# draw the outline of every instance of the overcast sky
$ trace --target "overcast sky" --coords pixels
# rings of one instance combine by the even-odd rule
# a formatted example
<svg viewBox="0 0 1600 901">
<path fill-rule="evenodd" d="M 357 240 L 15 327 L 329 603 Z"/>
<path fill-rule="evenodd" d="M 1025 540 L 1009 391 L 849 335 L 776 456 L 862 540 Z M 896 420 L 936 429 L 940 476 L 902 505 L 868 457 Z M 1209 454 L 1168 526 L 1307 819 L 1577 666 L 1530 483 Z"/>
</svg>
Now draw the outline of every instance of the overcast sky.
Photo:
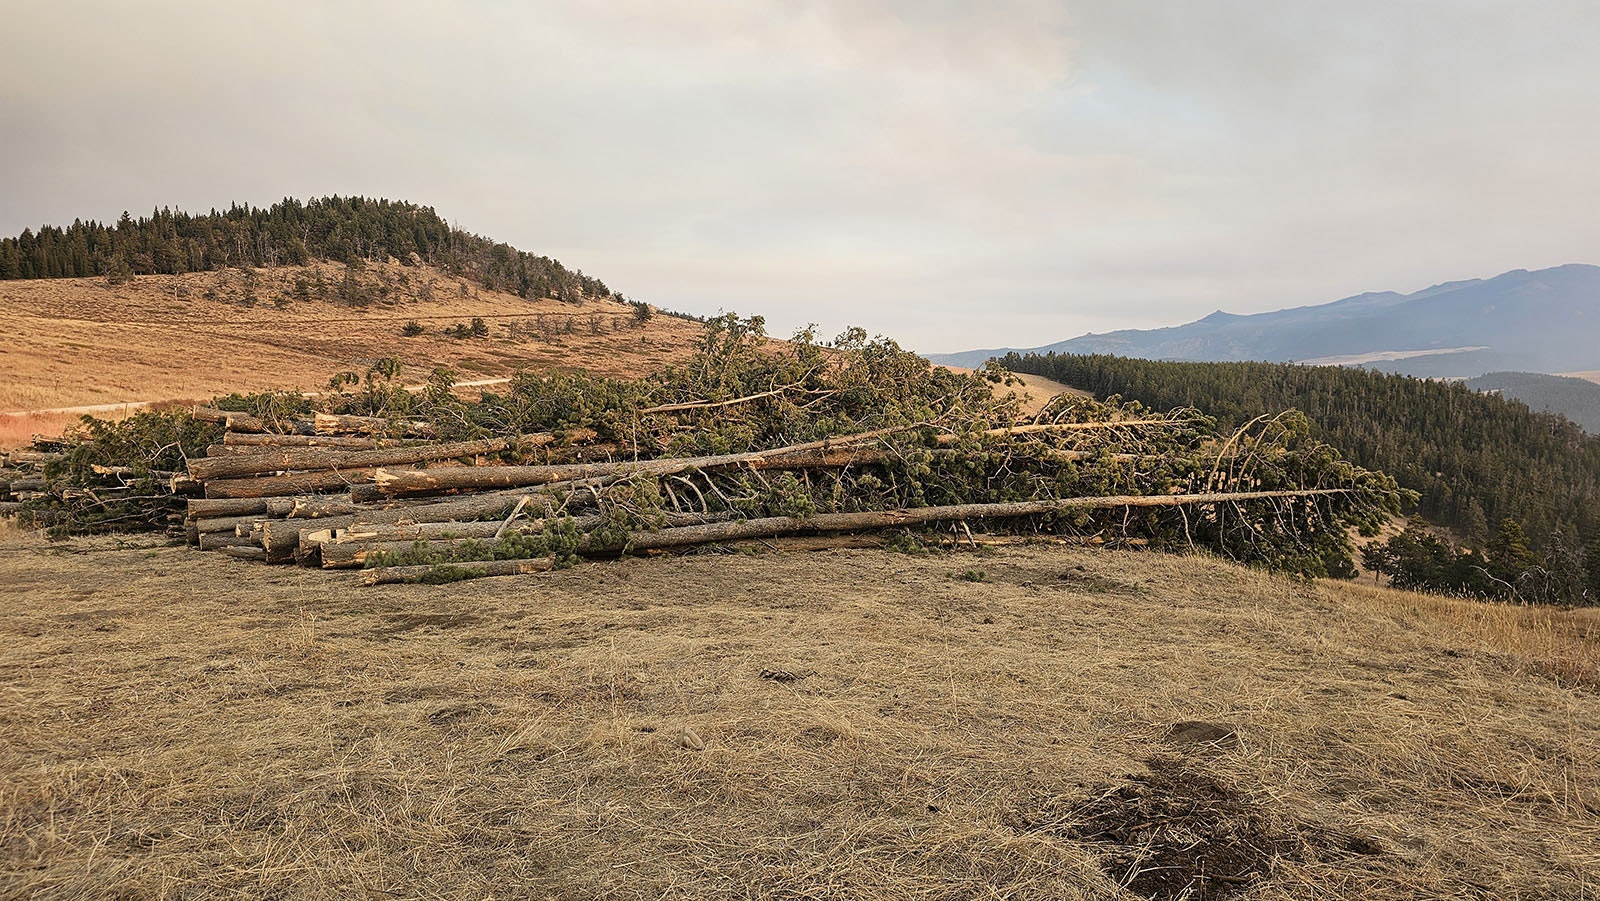
<svg viewBox="0 0 1600 901">
<path fill-rule="evenodd" d="M 585 2 L 76 2 L 6 3 L 0 31 L 0 233 L 169 206 L 193 210 L 335 193 L 401 198 L 429 205 L 464 228 L 563 260 L 631 296 L 690 312 L 764 313 L 778 333 L 815 321 L 830 335 L 856 323 L 923 351 L 1038 345 L 1092 331 L 1187 322 L 1218 308 L 1244 313 L 1569 262 L 1600 262 L 1600 4 L 1590 0 L 989 0 L 589 0 Z"/>
</svg>

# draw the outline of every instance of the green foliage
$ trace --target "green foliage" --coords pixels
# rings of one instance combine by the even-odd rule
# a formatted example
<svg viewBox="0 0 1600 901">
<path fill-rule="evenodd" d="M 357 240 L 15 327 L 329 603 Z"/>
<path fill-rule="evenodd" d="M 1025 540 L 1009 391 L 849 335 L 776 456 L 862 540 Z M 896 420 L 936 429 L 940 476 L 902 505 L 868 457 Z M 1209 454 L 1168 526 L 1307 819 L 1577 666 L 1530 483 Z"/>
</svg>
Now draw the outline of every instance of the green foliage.
<svg viewBox="0 0 1600 901">
<path fill-rule="evenodd" d="M 909 530 L 902 529 L 889 532 L 884 534 L 882 547 L 886 550 L 911 556 L 923 556 L 930 552 L 930 547 L 915 534 Z"/>
<path fill-rule="evenodd" d="M 987 581 L 987 575 L 985 571 L 976 569 L 969 569 L 952 575 L 952 578 L 963 581 L 978 583 Z"/>
<path fill-rule="evenodd" d="M 421 325 L 418 321 L 413 319 L 405 323 L 401 331 L 402 336 L 407 337 L 418 337 L 425 333 L 425 327 Z"/>
<path fill-rule="evenodd" d="M 1158 408 L 1185 405 L 1200 406 L 1229 428 L 1265 413 L 1298 407 L 1315 423 L 1311 435 L 1330 444 L 1357 466 L 1386 472 L 1419 496 L 1413 508 L 1431 521 L 1452 527 L 1475 543 L 1491 538 L 1489 524 L 1513 519 L 1526 534 L 1530 550 L 1570 549 L 1580 576 L 1587 565 L 1581 537 L 1600 533 L 1600 441 L 1560 417 L 1531 412 L 1524 404 L 1470 390 L 1459 384 L 1348 368 L 1261 363 L 1174 363 L 1101 356 L 1012 354 L 999 362 L 1017 371 L 1041 375 L 1108 397 L 1132 397 Z"/>
<path fill-rule="evenodd" d="M 380 360 L 363 375 L 337 376 L 318 410 L 429 422 L 440 439 L 552 433 L 553 441 L 530 442 L 505 456 L 523 462 L 571 461 L 583 447 L 598 444 L 615 460 L 753 452 L 811 442 L 821 465 L 792 469 L 683 470 L 666 476 L 638 475 L 609 482 L 596 498 L 582 488 L 559 500 L 558 509 L 590 509 L 581 535 L 573 519 L 557 516 L 529 533 L 511 532 L 501 542 L 462 541 L 443 553 L 423 544 L 384 563 L 442 564 L 551 555 L 564 564 L 582 554 L 623 553 L 640 531 L 662 528 L 671 513 L 716 518 L 795 517 L 956 504 L 985 504 L 1078 497 L 1267 490 L 1334 489 L 1334 493 L 1179 507 L 1087 509 L 993 522 L 989 526 L 1031 533 L 1143 539 L 1160 548 L 1206 548 L 1233 559 L 1310 575 L 1348 575 L 1352 529 L 1372 532 L 1405 498 L 1391 478 L 1353 465 L 1316 438 L 1307 417 L 1293 413 L 1258 419 L 1235 433 L 1217 434 L 1214 421 L 1191 409 L 1157 415 L 1141 404 L 1060 397 L 1028 422 L 1065 428 L 992 435 L 991 430 L 1023 424 L 1015 398 L 991 390 L 1010 376 L 1000 370 L 965 375 L 934 367 L 890 340 L 853 329 L 824 344 L 808 328 L 784 344 L 768 340 L 763 320 L 729 314 L 707 321 L 697 353 L 687 362 L 640 381 L 620 381 L 579 373 L 518 373 L 508 385 L 469 400 L 453 392 L 454 374 L 436 369 L 420 394 L 403 390 L 398 360 Z M 280 419 L 310 413 L 310 402 L 296 394 L 231 398 L 231 407 Z M 828 463 L 845 437 L 875 456 L 869 461 Z M 1105 427 L 1108 423 L 1155 417 L 1158 427 Z"/>
<path fill-rule="evenodd" d="M 56 537 L 94 532 L 159 530 L 167 528 L 169 515 L 183 511 L 183 501 L 168 494 L 168 473 L 184 470 L 188 457 L 204 455 L 204 447 L 220 439 L 222 426 L 193 419 L 187 411 L 142 412 L 116 423 L 85 416 L 66 436 L 72 445 L 43 471 L 49 487 L 48 499 L 29 503 L 29 511 L 49 523 L 49 533 Z M 95 467 L 128 467 L 112 481 L 95 471 Z"/>
<path fill-rule="evenodd" d="M 603 281 L 569 270 L 553 259 L 517 250 L 449 226 L 433 209 L 405 202 L 359 197 L 332 196 L 304 201 L 289 198 L 265 208 L 234 204 L 226 210 L 195 215 L 163 208 L 136 219 L 125 212 L 115 225 L 77 221 L 67 228 L 45 225 L 36 232 L 27 228 L 17 237 L 0 239 L 0 279 L 18 279 L 105 276 L 110 284 L 120 284 L 138 274 L 167 274 L 282 265 L 302 265 L 320 259 L 346 263 L 352 268 L 338 290 L 341 301 L 360 305 L 373 299 L 353 275 L 368 261 L 383 261 L 392 257 L 410 263 L 412 253 L 421 261 L 528 298 L 552 297 L 573 302 L 613 295 Z"/>
</svg>

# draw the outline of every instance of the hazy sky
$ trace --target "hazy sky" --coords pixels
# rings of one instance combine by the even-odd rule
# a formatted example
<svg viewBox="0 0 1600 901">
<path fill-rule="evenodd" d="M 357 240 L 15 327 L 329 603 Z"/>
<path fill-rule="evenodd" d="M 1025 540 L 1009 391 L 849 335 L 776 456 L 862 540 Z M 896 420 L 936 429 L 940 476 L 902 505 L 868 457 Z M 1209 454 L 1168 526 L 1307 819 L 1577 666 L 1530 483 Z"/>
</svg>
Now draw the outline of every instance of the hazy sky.
<svg viewBox="0 0 1600 901">
<path fill-rule="evenodd" d="M 575 2 L 6 2 L 0 28 L 0 232 L 170 206 L 195 210 L 341 192 L 428 203 L 461 227 L 563 260 L 631 296 L 690 312 L 762 312 L 781 333 L 813 320 L 830 335 L 856 323 L 923 351 L 1037 345 L 1091 331 L 1179 323 L 1218 309 L 1249 312 L 1569 262 L 1600 262 L 1600 4 L 1590 0 L 990 0 L 634 0 Z"/>
</svg>

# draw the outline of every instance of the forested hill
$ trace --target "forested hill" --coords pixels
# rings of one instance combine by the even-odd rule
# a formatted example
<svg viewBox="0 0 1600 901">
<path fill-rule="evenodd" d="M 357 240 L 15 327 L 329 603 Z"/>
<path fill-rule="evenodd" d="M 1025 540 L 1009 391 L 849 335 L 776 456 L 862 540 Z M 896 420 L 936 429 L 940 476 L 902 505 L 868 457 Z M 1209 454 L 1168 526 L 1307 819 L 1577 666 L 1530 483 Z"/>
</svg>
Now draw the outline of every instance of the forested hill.
<svg viewBox="0 0 1600 901">
<path fill-rule="evenodd" d="M 432 208 L 401 201 L 335 196 L 304 201 L 288 198 L 267 208 L 235 205 L 200 215 L 162 209 L 137 219 L 125 212 L 115 225 L 78 221 L 67 227 L 45 226 L 0 240 L 0 279 L 24 279 L 161 274 L 279 265 L 299 265 L 318 259 L 352 263 L 393 257 L 403 262 L 420 261 L 495 288 L 524 296 L 574 300 L 614 295 L 602 281 L 568 269 L 558 262 L 451 227 Z"/>
<path fill-rule="evenodd" d="M 1000 360 L 1009 369 L 1053 379 L 1100 396 L 1119 395 L 1162 409 L 1191 405 L 1233 426 L 1259 415 L 1297 407 L 1315 421 L 1323 439 L 1360 466 L 1385 471 L 1421 495 L 1420 512 L 1432 521 L 1455 527 L 1474 543 L 1486 540 L 1492 524 L 1509 517 L 1522 523 L 1534 544 L 1547 550 L 1571 548 L 1600 534 L 1600 441 L 1561 417 L 1531 411 L 1522 403 L 1476 392 L 1463 385 L 1340 367 L 1263 363 L 1177 363 L 1098 355 L 1012 354 Z"/>
</svg>

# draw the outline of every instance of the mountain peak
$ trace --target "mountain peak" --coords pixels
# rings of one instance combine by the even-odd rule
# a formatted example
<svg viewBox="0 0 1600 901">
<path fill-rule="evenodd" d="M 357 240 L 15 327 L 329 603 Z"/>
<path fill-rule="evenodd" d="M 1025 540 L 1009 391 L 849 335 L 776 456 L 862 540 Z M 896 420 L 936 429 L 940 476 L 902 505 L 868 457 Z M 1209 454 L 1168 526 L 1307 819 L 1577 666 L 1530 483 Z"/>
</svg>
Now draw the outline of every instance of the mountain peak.
<svg viewBox="0 0 1600 901">
<path fill-rule="evenodd" d="M 1371 365 L 1431 377 L 1469 377 L 1492 370 L 1552 372 L 1600 369 L 1600 265 L 1570 264 L 1542 270 L 1513 270 L 1491 278 L 1443 282 L 1409 295 L 1390 291 L 1364 293 L 1323 304 L 1245 315 L 1216 311 L 1189 324 L 1148 330 L 1120 330 L 1107 335 L 1088 335 L 1022 352 L 1096 353 L 1164 360 L 1209 361 L 1251 360 L 1280 362 L 1329 359 L 1352 365 Z M 972 366 L 1005 350 L 931 356 L 935 362 Z"/>
</svg>

